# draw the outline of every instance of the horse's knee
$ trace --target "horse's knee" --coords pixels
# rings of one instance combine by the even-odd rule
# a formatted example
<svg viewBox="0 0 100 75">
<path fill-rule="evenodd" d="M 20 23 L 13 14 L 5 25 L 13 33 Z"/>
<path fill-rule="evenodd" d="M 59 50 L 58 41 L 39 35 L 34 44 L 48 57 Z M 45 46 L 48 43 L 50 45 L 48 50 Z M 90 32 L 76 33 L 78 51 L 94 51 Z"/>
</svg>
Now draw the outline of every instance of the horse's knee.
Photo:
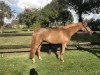
<svg viewBox="0 0 100 75">
<path fill-rule="evenodd" d="M 61 54 L 63 57 L 64 53 L 64 52 L 62 52 Z"/>
<path fill-rule="evenodd" d="M 34 57 L 34 55 L 32 53 L 29 57 L 29 59 L 33 59 Z"/>
<path fill-rule="evenodd" d="M 32 59 L 32 56 L 30 54 L 29 59 Z"/>
<path fill-rule="evenodd" d="M 33 57 L 33 52 L 31 50 L 29 57 L 29 59 L 32 59 Z"/>
<path fill-rule="evenodd" d="M 29 57 L 30 59 L 34 58 L 36 51 L 35 49 L 34 49 L 30 51 L 30 56 Z"/>
</svg>

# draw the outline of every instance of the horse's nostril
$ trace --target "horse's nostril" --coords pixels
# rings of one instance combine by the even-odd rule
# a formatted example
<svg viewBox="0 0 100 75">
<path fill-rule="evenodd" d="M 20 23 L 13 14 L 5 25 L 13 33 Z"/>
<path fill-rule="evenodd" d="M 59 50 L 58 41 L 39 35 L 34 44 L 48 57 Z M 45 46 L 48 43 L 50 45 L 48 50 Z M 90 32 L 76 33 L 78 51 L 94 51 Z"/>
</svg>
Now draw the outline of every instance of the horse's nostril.
<svg viewBox="0 0 100 75">
<path fill-rule="evenodd" d="M 91 31 L 90 34 L 91 35 L 95 32 Z"/>
</svg>

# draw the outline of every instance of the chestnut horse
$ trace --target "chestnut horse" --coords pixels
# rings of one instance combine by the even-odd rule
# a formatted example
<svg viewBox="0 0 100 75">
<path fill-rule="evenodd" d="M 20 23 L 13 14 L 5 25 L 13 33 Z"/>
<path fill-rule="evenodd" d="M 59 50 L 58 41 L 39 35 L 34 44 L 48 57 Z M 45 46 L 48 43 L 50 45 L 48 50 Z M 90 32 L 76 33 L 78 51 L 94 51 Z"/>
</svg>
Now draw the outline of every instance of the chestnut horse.
<svg viewBox="0 0 100 75">
<path fill-rule="evenodd" d="M 35 31 L 33 31 L 32 37 L 32 41 L 30 53 L 30 59 L 32 59 L 35 64 L 35 58 L 34 57 L 37 50 L 37 53 L 38 57 L 41 61 L 42 59 L 40 56 L 40 51 L 41 45 L 43 41 L 53 44 L 61 44 L 61 48 L 62 46 L 60 53 L 59 55 L 58 53 L 58 59 L 59 57 L 62 61 L 63 63 L 64 61 L 64 59 L 63 58 L 66 45 L 67 45 L 71 38 L 73 34 L 74 34 L 78 31 L 81 30 L 87 32 L 92 33 L 92 30 L 88 27 L 86 23 L 82 23 L 81 22 L 77 23 L 74 23 L 70 25 L 66 26 L 65 26 L 62 28 L 40 28 Z"/>
</svg>

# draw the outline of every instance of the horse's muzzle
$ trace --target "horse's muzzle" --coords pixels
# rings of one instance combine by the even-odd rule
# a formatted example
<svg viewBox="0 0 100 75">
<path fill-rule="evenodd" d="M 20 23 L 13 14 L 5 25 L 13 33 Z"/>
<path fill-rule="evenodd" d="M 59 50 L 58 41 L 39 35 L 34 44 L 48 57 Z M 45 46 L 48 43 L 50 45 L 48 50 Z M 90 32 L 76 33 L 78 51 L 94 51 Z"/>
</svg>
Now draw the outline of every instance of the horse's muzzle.
<svg viewBox="0 0 100 75">
<path fill-rule="evenodd" d="M 91 35 L 95 32 L 91 31 L 90 34 Z"/>
</svg>

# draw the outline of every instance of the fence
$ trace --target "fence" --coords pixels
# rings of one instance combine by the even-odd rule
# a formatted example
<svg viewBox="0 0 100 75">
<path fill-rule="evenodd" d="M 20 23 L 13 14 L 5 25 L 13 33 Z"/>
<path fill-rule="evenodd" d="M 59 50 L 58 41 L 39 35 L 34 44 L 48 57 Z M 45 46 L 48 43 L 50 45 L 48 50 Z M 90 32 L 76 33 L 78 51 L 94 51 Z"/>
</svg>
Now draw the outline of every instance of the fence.
<svg viewBox="0 0 100 75">
<path fill-rule="evenodd" d="M 26 50 L 20 50 L 23 48 L 30 48 L 30 44 L 26 44 L 28 45 L 4 45 L 0 46 L 0 53 L 9 53 L 18 52 L 16 53 L 21 52 L 28 52 L 29 50 L 30 49 Z M 68 47 L 67 49 L 73 49 L 71 50 L 75 49 L 73 50 L 77 49 L 77 46 L 89 46 L 98 45 L 99 47 L 95 49 L 98 49 L 99 51 L 100 47 L 99 49 L 100 45 L 100 42 L 96 41 L 97 42 L 78 42 L 74 44 L 70 44 L 72 45 L 68 44 L 67 48 Z M 15 36 L 30 36 L 33 34 L 29 33 L 15 33 L 17 34 L 12 33 L 6 34 L 8 33 L 3 33 L 5 34 L 0 34 L 0 37 L 4 37 Z M 44 41 L 42 46 L 45 46 L 50 48 L 51 47 L 48 47 L 52 45 L 45 42 Z M 8 50 L 10 51 L 4 51 L 7 49 L 21 49 L 18 51 L 12 51 Z M 86 33 L 78 32 L 77 34 L 88 34 Z M 100 32 L 96 32 L 94 33 L 99 35 L 100 33 Z"/>
</svg>

